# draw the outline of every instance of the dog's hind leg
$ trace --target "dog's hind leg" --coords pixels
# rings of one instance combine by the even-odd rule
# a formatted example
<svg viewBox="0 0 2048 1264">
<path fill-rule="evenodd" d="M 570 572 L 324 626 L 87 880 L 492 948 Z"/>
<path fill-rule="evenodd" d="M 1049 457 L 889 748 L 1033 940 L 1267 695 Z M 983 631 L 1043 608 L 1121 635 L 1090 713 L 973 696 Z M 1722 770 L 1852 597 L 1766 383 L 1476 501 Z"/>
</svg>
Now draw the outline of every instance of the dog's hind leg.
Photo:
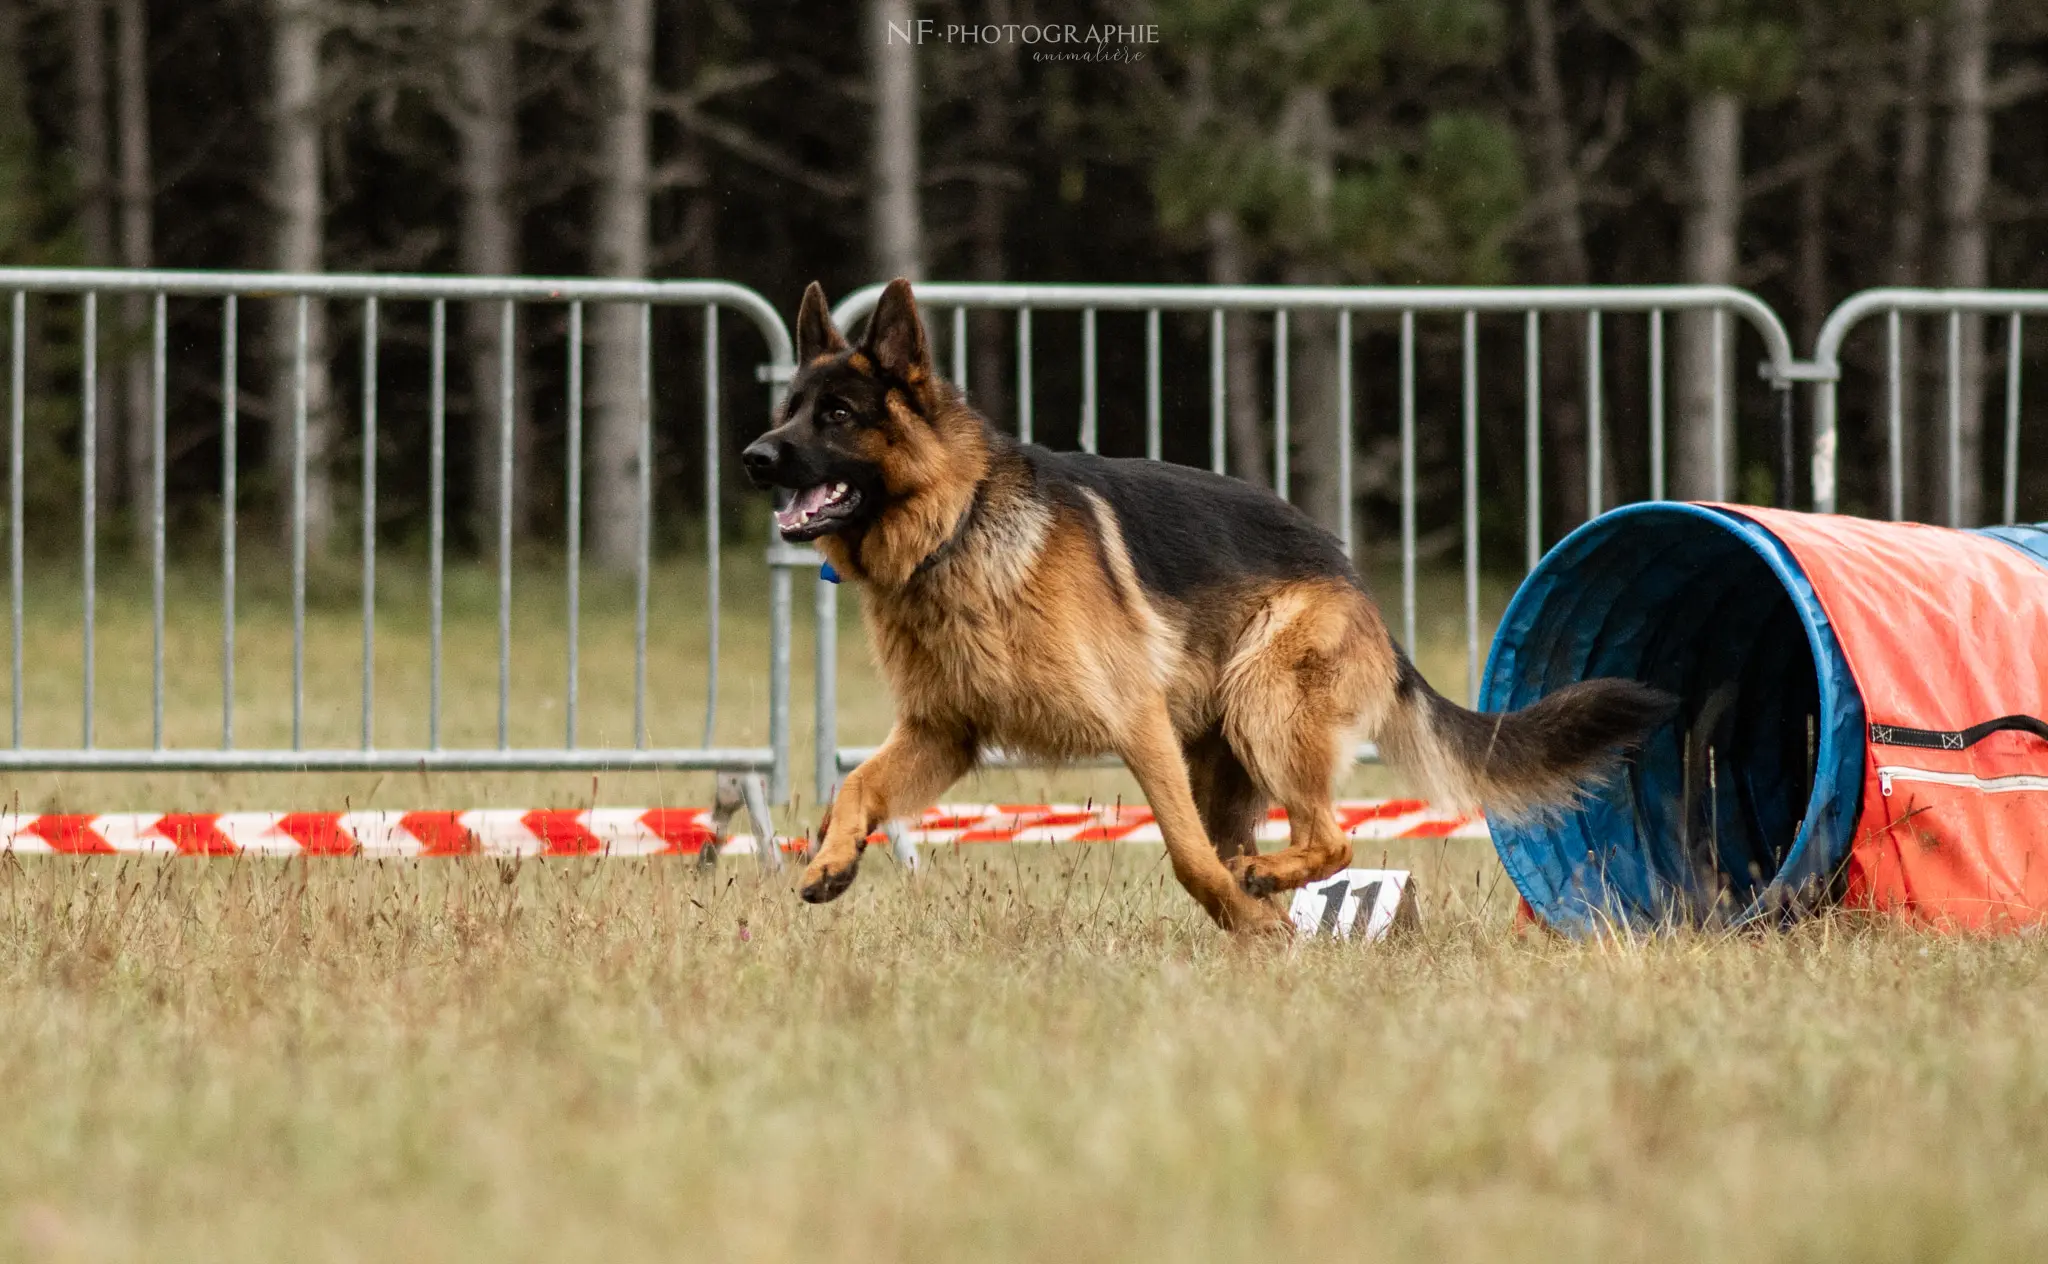
<svg viewBox="0 0 2048 1264">
<path fill-rule="evenodd" d="M 1396 661 L 1383 626 L 1363 594 L 1348 586 L 1302 584 L 1274 592 L 1227 665 L 1221 686 L 1224 735 L 1258 786 L 1286 809 L 1290 822 L 1290 845 L 1278 852 L 1236 856 L 1229 865 L 1247 892 L 1261 896 L 1325 878 L 1350 863 L 1351 849 L 1332 812 L 1331 789 L 1351 727 L 1362 719 L 1372 726 L 1393 702 Z"/>
<path fill-rule="evenodd" d="M 1154 699 L 1138 705 L 1125 721 L 1119 753 L 1139 783 L 1159 825 L 1176 878 L 1220 926 L 1233 932 L 1285 933 L 1290 926 L 1273 906 L 1246 893 L 1208 842 L 1190 786 L 1187 767 L 1164 700 Z"/>
<path fill-rule="evenodd" d="M 1336 759 L 1339 734 L 1326 729 L 1300 731 L 1291 744 L 1294 748 L 1267 762 L 1270 771 L 1280 773 L 1274 796 L 1288 812 L 1291 839 L 1287 848 L 1262 855 L 1255 852 L 1237 856 L 1229 866 L 1247 892 L 1261 896 L 1318 881 L 1349 865 L 1353 849 L 1337 822 L 1331 807 L 1331 772 Z"/>
<path fill-rule="evenodd" d="M 868 835 L 886 820 L 923 809 L 972 767 L 978 750 L 970 737 L 928 724 L 899 719 L 880 748 L 849 775 L 827 811 L 820 848 L 806 869 L 800 891 L 803 899 L 814 904 L 831 901 L 851 885 Z"/>
<path fill-rule="evenodd" d="M 1206 833 L 1218 856 L 1227 863 L 1240 855 L 1257 855 L 1256 831 L 1270 800 L 1250 776 L 1219 730 L 1213 729 L 1187 743 L 1184 749 L 1192 792 Z"/>
</svg>

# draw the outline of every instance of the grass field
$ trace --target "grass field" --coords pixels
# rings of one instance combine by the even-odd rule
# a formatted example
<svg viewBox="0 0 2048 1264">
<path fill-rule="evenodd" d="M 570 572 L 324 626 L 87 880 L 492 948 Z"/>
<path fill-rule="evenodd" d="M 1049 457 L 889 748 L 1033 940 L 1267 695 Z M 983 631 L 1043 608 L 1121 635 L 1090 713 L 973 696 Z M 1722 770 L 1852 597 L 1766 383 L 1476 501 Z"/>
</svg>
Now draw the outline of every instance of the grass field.
<svg viewBox="0 0 2048 1264">
<path fill-rule="evenodd" d="M 707 874 L 684 862 L 0 861 L 0 1259 L 496 1259 L 2040 1259 L 2048 1249 L 2048 957 L 2038 939 L 1948 940 L 1837 917 L 1788 935 L 1688 935 L 1580 944 L 1515 930 L 1502 873 L 1484 848 L 1443 842 L 1395 847 L 1383 859 L 1419 873 L 1425 924 L 1400 944 L 1249 949 L 1223 941 L 1173 886 L 1156 848 L 1081 846 L 938 851 L 914 879 L 877 853 L 845 900 L 814 910 L 742 861 Z M 587 800 L 587 778 L 38 777 L 9 788 L 32 807 L 462 806 Z M 116 579 L 102 615 L 102 741 L 147 739 L 147 628 L 129 579 Z M 216 593 L 174 585 L 174 713 L 192 741 L 217 739 Z M 53 587 L 32 592 L 30 739 L 57 742 L 77 719 L 63 656 L 75 633 Z M 495 665 L 487 580 L 465 574 L 451 622 L 451 695 L 470 704 L 472 740 L 494 725 Z M 315 609 L 314 733 L 354 741 L 356 632 L 346 600 Z M 253 592 L 241 636 L 244 737 L 275 738 L 284 663 L 276 594 Z M 657 599 L 656 684 L 689 741 L 696 679 L 686 572 L 669 572 Z M 423 671 L 417 593 L 391 577 L 380 706 L 399 745 Z M 591 599 L 586 734 L 621 724 L 621 590 L 602 587 Z M 538 717 L 559 693 L 560 618 L 538 581 L 522 589 L 520 691 Z M 749 673 L 765 652 L 736 574 L 725 741 L 758 740 Z M 694 778 L 605 778 L 603 802 L 704 802 Z M 1128 787 L 1103 773 L 1035 774 L 1044 793 L 1108 797 Z M 886 707 L 855 676 L 848 738 L 885 723 Z M 1446 686 L 1462 677 L 1456 649 L 1430 648 L 1424 662 Z"/>
</svg>

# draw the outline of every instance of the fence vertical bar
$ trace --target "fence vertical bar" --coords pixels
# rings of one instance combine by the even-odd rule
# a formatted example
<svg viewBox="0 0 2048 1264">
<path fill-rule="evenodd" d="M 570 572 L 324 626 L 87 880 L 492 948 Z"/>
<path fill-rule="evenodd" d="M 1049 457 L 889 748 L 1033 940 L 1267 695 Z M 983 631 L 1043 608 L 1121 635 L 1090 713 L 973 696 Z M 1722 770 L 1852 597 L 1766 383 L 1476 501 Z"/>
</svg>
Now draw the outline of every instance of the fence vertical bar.
<svg viewBox="0 0 2048 1264">
<path fill-rule="evenodd" d="M 498 705 L 498 748 L 509 749 L 511 618 L 513 547 L 514 407 L 515 384 L 516 304 L 509 298 L 502 303 L 499 328 L 498 441 L 498 630 L 499 634 L 498 659 L 499 692 Z"/>
<path fill-rule="evenodd" d="M 1524 332 L 1525 354 L 1524 375 L 1525 397 L 1524 421 L 1525 505 L 1525 544 L 1527 569 L 1533 572 L 1541 557 L 1541 464 L 1540 439 L 1542 396 L 1541 387 L 1541 321 L 1539 312 L 1532 310 L 1525 313 Z"/>
<path fill-rule="evenodd" d="M 1082 334 L 1083 399 L 1079 435 L 1079 446 L 1084 452 L 1093 453 L 1097 447 L 1097 312 L 1093 307 L 1083 311 Z"/>
<path fill-rule="evenodd" d="M 565 691 L 565 746 L 573 750 L 577 744 L 580 620 L 580 570 L 582 541 L 583 301 L 571 301 L 568 314 L 565 517 L 566 555 L 565 564 L 567 656 Z"/>
<path fill-rule="evenodd" d="M 1666 392 L 1664 334 L 1664 311 L 1657 309 L 1650 313 L 1649 329 L 1650 345 L 1650 495 L 1652 500 L 1665 500 L 1666 483 Z"/>
<path fill-rule="evenodd" d="M 305 515 L 307 488 L 308 358 L 310 296 L 300 295 L 295 305 L 291 438 L 291 493 L 292 521 L 290 530 L 292 617 L 292 676 L 291 739 L 293 751 L 303 748 L 303 720 L 306 540 Z"/>
<path fill-rule="evenodd" d="M 639 356 L 638 371 L 639 439 L 636 463 L 638 514 L 637 554 L 635 561 L 635 651 L 633 724 L 635 749 L 646 748 L 647 641 L 652 527 L 652 429 L 651 304 L 639 303 Z"/>
<path fill-rule="evenodd" d="M 708 616 L 706 704 L 703 731 L 703 746 L 713 746 L 719 698 L 722 609 L 721 563 L 721 462 L 722 434 L 720 421 L 719 352 L 719 317 L 717 304 L 708 303 L 703 307 L 704 411 L 704 510 L 706 527 Z"/>
<path fill-rule="evenodd" d="M 1774 495 L 1774 506 L 1784 509 L 1796 508 L 1796 425 L 1793 386 L 1790 380 L 1773 378 L 1772 385 L 1777 404 L 1777 426 L 1778 448 Z"/>
<path fill-rule="evenodd" d="M 817 682 L 818 712 L 815 717 L 814 784 L 819 807 L 830 800 L 837 773 L 837 734 L 836 717 L 837 679 L 837 588 L 820 575 L 814 586 L 814 672 Z"/>
<path fill-rule="evenodd" d="M 1464 572 L 1466 617 L 1468 704 L 1477 705 L 1479 666 L 1479 566 L 1477 313 L 1469 310 L 1464 314 L 1463 345 L 1463 426 Z"/>
<path fill-rule="evenodd" d="M 1948 505 L 1949 526 L 1962 527 L 1962 483 L 1961 450 L 1962 410 L 1961 311 L 1951 311 L 1949 315 L 1947 351 L 1948 417 L 1947 445 Z"/>
<path fill-rule="evenodd" d="M 1159 309 L 1148 309 L 1146 320 L 1146 456 L 1155 461 L 1163 458 L 1161 364 L 1161 315 Z"/>
<path fill-rule="evenodd" d="M 95 637 L 96 603 L 97 431 L 98 424 L 97 293 L 87 291 L 82 300 L 82 357 L 81 494 L 83 518 L 82 560 L 83 607 L 82 652 L 82 749 L 94 747 Z"/>
<path fill-rule="evenodd" d="M 1716 500 L 1727 500 L 1727 431 L 1725 311 L 1717 306 L 1710 315 L 1712 391 L 1711 416 L 1714 459 L 1713 474 Z"/>
<path fill-rule="evenodd" d="M 1415 312 L 1405 309 L 1401 315 L 1400 338 L 1400 458 L 1401 494 L 1400 512 L 1403 628 L 1404 644 L 1412 655 L 1417 644 L 1416 543 L 1415 363 Z"/>
<path fill-rule="evenodd" d="M 221 406 L 222 442 L 221 475 L 222 515 L 221 541 L 222 559 L 222 750 L 234 748 L 235 645 L 238 464 L 238 297 L 230 294 L 223 303 Z"/>
<path fill-rule="evenodd" d="M 364 300 L 362 341 L 361 536 L 361 688 L 361 748 L 367 750 L 374 748 L 376 546 L 378 421 L 378 300 L 374 296 Z"/>
<path fill-rule="evenodd" d="M 1888 439 L 1889 508 L 1891 521 L 1900 521 L 1904 518 L 1903 495 L 1903 441 L 1902 314 L 1893 308 L 1887 315 Z"/>
<path fill-rule="evenodd" d="M 953 383 L 964 393 L 968 390 L 968 363 L 967 308 L 963 305 L 953 308 L 951 324 L 951 354 Z"/>
<path fill-rule="evenodd" d="M 2021 313 L 2014 312 L 2009 315 L 2003 501 L 2003 521 L 2007 526 L 2015 523 L 2017 515 L 2018 438 L 2019 434 L 2023 337 Z"/>
<path fill-rule="evenodd" d="M 1290 499 L 1290 464 L 1289 331 L 1289 312 L 1284 308 L 1274 312 L 1274 487 L 1280 499 Z"/>
<path fill-rule="evenodd" d="M 23 477 L 25 418 L 24 414 L 26 295 L 16 290 L 11 299 L 9 441 L 9 517 L 11 625 L 11 719 L 12 745 L 19 750 L 23 744 L 23 564 L 24 484 Z"/>
<path fill-rule="evenodd" d="M 1811 470 L 1815 513 L 1831 513 L 1835 511 L 1837 500 L 1837 482 L 1835 461 L 1838 445 L 1838 384 L 1834 379 L 1815 382 L 1813 400 L 1815 423 L 1815 434 Z"/>
<path fill-rule="evenodd" d="M 1018 439 L 1027 444 L 1033 441 L 1032 342 L 1032 313 L 1029 307 L 1019 309 L 1017 323 L 1018 423 Z"/>
<path fill-rule="evenodd" d="M 1355 428 L 1352 359 L 1352 312 L 1347 308 L 1338 312 L 1337 335 L 1338 416 L 1337 459 L 1340 538 L 1347 556 L 1354 558 L 1354 432 Z"/>
<path fill-rule="evenodd" d="M 786 802 L 789 795 L 790 701 L 791 651 L 788 637 L 770 636 L 769 742 L 772 753 L 769 795 L 773 802 Z M 786 566 L 772 565 L 769 572 L 770 627 L 791 627 L 793 606 L 791 570 Z"/>
<path fill-rule="evenodd" d="M 164 748 L 164 639 L 165 617 L 166 444 L 167 296 L 161 292 L 154 295 L 152 306 L 152 366 L 150 407 L 151 443 L 151 500 L 150 505 L 152 610 L 152 749 Z"/>
<path fill-rule="evenodd" d="M 430 342 L 429 543 L 430 666 L 429 749 L 439 750 L 440 742 L 443 660 L 446 426 L 446 301 L 438 298 L 432 303 Z"/>
<path fill-rule="evenodd" d="M 1226 336 L 1225 314 L 1220 308 L 1211 312 L 1210 347 L 1210 376 L 1211 380 L 1210 439 L 1211 469 L 1218 474 L 1226 473 L 1226 429 L 1227 409 L 1225 340 Z"/>
<path fill-rule="evenodd" d="M 1603 398 L 1603 382 L 1601 312 L 1596 308 L 1588 312 L 1586 333 L 1588 346 L 1587 391 L 1587 491 L 1588 519 L 1596 518 L 1602 511 L 1604 497 Z"/>
</svg>

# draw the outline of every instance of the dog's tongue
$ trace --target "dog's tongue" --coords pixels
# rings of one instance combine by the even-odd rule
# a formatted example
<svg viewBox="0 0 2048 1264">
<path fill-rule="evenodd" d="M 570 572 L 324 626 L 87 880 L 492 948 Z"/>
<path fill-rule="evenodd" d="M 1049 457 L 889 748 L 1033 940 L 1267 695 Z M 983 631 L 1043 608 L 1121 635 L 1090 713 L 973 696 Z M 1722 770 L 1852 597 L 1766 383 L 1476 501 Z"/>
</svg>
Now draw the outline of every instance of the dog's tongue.
<svg viewBox="0 0 2048 1264">
<path fill-rule="evenodd" d="M 829 484 L 821 484 L 795 492 L 787 508 L 777 511 L 776 516 L 779 528 L 788 529 L 799 526 L 807 516 L 823 506 L 829 497 Z"/>
</svg>

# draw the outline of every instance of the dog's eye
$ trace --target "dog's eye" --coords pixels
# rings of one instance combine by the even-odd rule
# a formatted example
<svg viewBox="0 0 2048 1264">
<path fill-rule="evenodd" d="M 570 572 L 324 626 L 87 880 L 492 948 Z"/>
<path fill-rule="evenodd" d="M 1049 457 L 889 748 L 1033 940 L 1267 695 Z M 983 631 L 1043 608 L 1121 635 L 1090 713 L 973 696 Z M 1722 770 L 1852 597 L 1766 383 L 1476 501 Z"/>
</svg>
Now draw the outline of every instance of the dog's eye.
<svg viewBox="0 0 2048 1264">
<path fill-rule="evenodd" d="M 847 425 L 853 421 L 853 414 L 842 404 L 833 403 L 826 406 L 823 412 L 822 418 L 825 423 L 832 425 Z"/>
</svg>

